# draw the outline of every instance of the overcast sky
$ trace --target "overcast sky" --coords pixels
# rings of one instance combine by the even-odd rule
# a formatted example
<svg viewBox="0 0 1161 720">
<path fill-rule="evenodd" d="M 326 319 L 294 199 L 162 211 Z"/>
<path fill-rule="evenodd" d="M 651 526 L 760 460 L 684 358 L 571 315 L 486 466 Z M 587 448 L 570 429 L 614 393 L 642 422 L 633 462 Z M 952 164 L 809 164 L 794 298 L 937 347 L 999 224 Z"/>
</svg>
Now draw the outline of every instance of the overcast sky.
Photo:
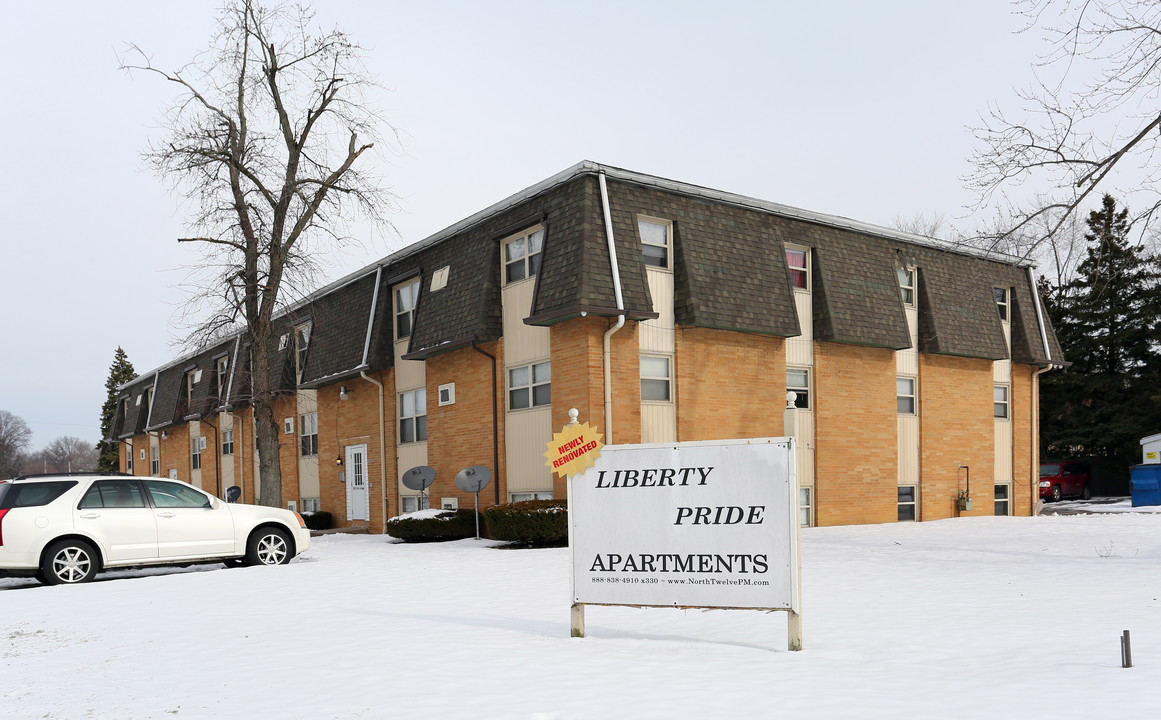
<svg viewBox="0 0 1161 720">
<path fill-rule="evenodd" d="M 376 160 L 386 183 L 400 196 L 402 212 L 392 219 L 399 235 L 373 239 L 365 248 L 335 259 L 326 279 L 336 279 L 584 159 L 878 224 L 921 213 L 958 217 L 973 197 L 961 187 L 973 141 L 967 129 L 991 101 L 1011 101 L 1013 87 L 1027 85 L 1040 37 L 1016 32 L 1023 24 L 1004 0 L 965 3 L 899 2 L 605 2 L 379 2 L 329 1 L 316 6 L 323 23 L 344 28 L 368 48 L 367 64 L 389 90 L 379 108 L 403 134 L 397 153 Z M 143 165 L 140 156 L 174 90 L 154 77 L 118 71 L 118 52 L 130 41 L 152 52 L 157 65 L 172 68 L 191 60 L 213 32 L 218 1 L 149 2 L 5 3 L 0 28 L 0 138 L 0 279 L 5 333 L 0 341 L 0 408 L 25 418 L 37 449 L 63 434 L 96 441 L 105 380 L 117 345 L 125 349 L 139 374 L 179 355 L 175 312 L 185 300 L 182 268 L 197 256 L 177 243 L 187 211 Z"/>
</svg>

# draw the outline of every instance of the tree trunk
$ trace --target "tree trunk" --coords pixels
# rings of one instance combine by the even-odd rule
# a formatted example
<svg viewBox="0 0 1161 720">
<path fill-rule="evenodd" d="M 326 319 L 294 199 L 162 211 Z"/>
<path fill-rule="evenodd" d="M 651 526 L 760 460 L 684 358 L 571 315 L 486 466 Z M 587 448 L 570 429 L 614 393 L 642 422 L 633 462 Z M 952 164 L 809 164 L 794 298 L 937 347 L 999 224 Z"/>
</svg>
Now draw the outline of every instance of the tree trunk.
<svg viewBox="0 0 1161 720">
<path fill-rule="evenodd" d="M 270 361 L 271 357 L 277 357 L 277 353 L 271 351 L 274 340 L 260 337 L 271 334 L 268 325 L 265 332 L 256 332 L 255 345 L 264 349 L 254 353 L 252 380 L 253 385 L 252 404 L 254 415 L 257 446 L 259 457 L 259 471 L 260 485 L 258 503 L 273 507 L 283 507 L 279 445 L 280 441 L 280 426 L 274 414 L 274 379 Z"/>
</svg>

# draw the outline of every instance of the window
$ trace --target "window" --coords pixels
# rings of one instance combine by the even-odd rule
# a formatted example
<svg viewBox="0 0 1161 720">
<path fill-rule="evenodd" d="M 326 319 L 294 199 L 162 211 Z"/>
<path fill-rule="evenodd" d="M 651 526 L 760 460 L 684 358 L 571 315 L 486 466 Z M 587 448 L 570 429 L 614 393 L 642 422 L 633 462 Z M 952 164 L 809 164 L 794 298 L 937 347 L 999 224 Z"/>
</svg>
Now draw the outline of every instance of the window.
<svg viewBox="0 0 1161 720">
<path fill-rule="evenodd" d="M 191 440 L 191 470 L 201 470 L 201 450 L 204 446 L 204 439 L 199 437 L 193 437 Z"/>
<path fill-rule="evenodd" d="M 129 474 L 133 474 L 134 458 L 133 447 L 130 445 L 126 445 L 126 451 L 125 455 L 126 461 L 126 472 Z"/>
<path fill-rule="evenodd" d="M 234 452 L 234 432 L 232 429 L 222 431 L 221 440 L 221 453 L 223 456 L 228 455 L 232 455 Z"/>
<path fill-rule="evenodd" d="M 669 268 L 670 244 L 669 240 L 670 234 L 669 230 L 670 226 L 666 223 L 646 220 L 638 220 L 638 225 L 642 246 L 642 260 L 646 265 L 661 268 Z"/>
<path fill-rule="evenodd" d="M 318 455 L 318 417 L 317 412 L 311 412 L 299 416 L 300 444 L 300 454 L 304 457 Z"/>
<path fill-rule="evenodd" d="M 425 494 L 418 496 L 405 496 L 401 497 L 401 509 L 402 513 L 411 513 L 423 510 L 428 509 L 429 505 L 429 499 Z"/>
<path fill-rule="evenodd" d="M 994 386 L 994 417 L 1006 419 L 1010 417 L 1009 412 L 1009 406 L 1008 387 L 1003 385 Z"/>
<path fill-rule="evenodd" d="M 799 516 L 800 526 L 807 527 L 811 526 L 812 504 L 812 488 L 808 487 L 803 487 L 799 489 Z"/>
<path fill-rule="evenodd" d="M 227 390 L 228 370 L 228 359 L 225 355 L 215 360 L 215 394 L 220 404 L 224 402 Z"/>
<path fill-rule="evenodd" d="M 308 513 L 319 512 L 321 508 L 320 499 L 316 497 L 314 498 L 302 498 L 302 513 Z"/>
<path fill-rule="evenodd" d="M 438 402 L 439 406 L 443 406 L 453 404 L 455 403 L 455 382 L 444 384 L 438 386 Z"/>
<path fill-rule="evenodd" d="M 189 370 L 185 373 L 184 394 L 185 408 L 187 412 L 193 407 L 193 388 L 197 381 L 196 374 L 196 370 Z"/>
<path fill-rule="evenodd" d="M 796 392 L 795 407 L 802 409 L 810 409 L 809 394 L 809 370 L 801 368 L 787 368 L 786 375 L 787 392 Z"/>
<path fill-rule="evenodd" d="M 805 249 L 800 249 L 787 247 L 785 253 L 787 265 L 792 286 L 801 289 L 809 289 L 809 251 Z"/>
<path fill-rule="evenodd" d="M 544 231 L 541 227 L 508 240 L 504 245 L 505 284 L 510 284 L 536 275 L 539 269 L 543 244 Z"/>
<path fill-rule="evenodd" d="M 426 441 L 426 390 L 422 388 L 399 394 L 399 443 L 421 442 Z"/>
<path fill-rule="evenodd" d="M 898 486 L 898 499 L 897 503 L 898 509 L 898 521 L 912 521 L 916 520 L 916 486 Z"/>
<path fill-rule="evenodd" d="M 666 356 L 660 356 L 640 355 L 641 401 L 668 402 L 672 400 L 671 385 L 670 358 Z"/>
<path fill-rule="evenodd" d="M 150 450 L 150 474 L 154 476 L 160 476 L 159 446 L 151 445 Z"/>
<path fill-rule="evenodd" d="M 551 376 L 550 363 L 546 362 L 509 369 L 509 410 L 515 410 L 549 405 L 551 401 Z"/>
<path fill-rule="evenodd" d="M 1009 515 L 1009 485 L 994 485 L 994 515 L 999 516 L 1005 516 Z"/>
<path fill-rule="evenodd" d="M 526 493 L 512 493 L 510 496 L 510 502 L 518 502 L 536 500 L 553 500 L 553 492 L 528 492 Z"/>
<path fill-rule="evenodd" d="M 898 268 L 897 271 L 899 285 L 903 303 L 908 306 L 915 306 L 915 272 L 914 268 Z"/>
<path fill-rule="evenodd" d="M 138 481 L 134 480 L 102 480 L 95 482 L 84 495 L 79 505 L 79 509 L 106 508 L 143 508 L 147 506 L 141 493 Z"/>
<path fill-rule="evenodd" d="M 441 506 L 443 510 L 458 510 L 458 498 L 454 497 L 445 497 L 441 499 Z"/>
<path fill-rule="evenodd" d="M 994 288 L 994 295 L 1001 321 L 1008 322 L 1010 318 L 1009 311 L 1009 292 L 1007 288 Z"/>
<path fill-rule="evenodd" d="M 187 484 L 162 480 L 146 480 L 145 484 L 156 508 L 208 508 L 212 506 L 209 497 Z"/>
<path fill-rule="evenodd" d="M 897 412 L 900 414 L 912 415 L 916 414 L 916 403 L 915 378 L 897 378 Z"/>
<path fill-rule="evenodd" d="M 58 481 L 36 482 L 17 484 L 6 484 L 0 487 L 0 510 L 5 510 L 22 507 L 38 507 L 46 505 L 54 501 L 65 492 L 77 485 L 77 481 Z"/>
<path fill-rule="evenodd" d="M 395 316 L 396 340 L 401 340 L 410 337 L 413 329 L 415 311 L 419 293 L 420 279 L 416 278 L 395 288 Z"/>
<path fill-rule="evenodd" d="M 311 323 L 305 323 L 295 328 L 295 359 L 296 379 L 298 383 L 302 383 L 303 372 L 307 355 L 312 327 Z"/>
</svg>

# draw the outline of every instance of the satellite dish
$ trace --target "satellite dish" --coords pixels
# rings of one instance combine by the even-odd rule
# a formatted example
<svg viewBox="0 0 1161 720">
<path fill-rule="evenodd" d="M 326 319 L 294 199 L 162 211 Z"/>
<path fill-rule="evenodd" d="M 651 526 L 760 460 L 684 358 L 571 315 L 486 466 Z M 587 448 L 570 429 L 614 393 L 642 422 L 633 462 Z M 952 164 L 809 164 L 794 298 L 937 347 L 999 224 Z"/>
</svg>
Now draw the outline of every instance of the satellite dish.
<svg viewBox="0 0 1161 720">
<path fill-rule="evenodd" d="M 471 493 L 477 493 L 489 484 L 491 474 L 489 469 L 484 466 L 473 466 L 460 471 L 455 477 L 454 481 L 456 485 L 461 491 Z"/>
<path fill-rule="evenodd" d="M 434 469 L 428 466 L 418 466 L 405 471 L 402 476 L 401 480 L 405 487 L 414 491 L 421 492 L 431 485 L 434 481 L 435 477 L 435 473 Z"/>
<path fill-rule="evenodd" d="M 226 499 L 228 503 L 234 503 L 241 497 L 242 491 L 239 486 L 234 485 L 226 489 Z"/>
</svg>

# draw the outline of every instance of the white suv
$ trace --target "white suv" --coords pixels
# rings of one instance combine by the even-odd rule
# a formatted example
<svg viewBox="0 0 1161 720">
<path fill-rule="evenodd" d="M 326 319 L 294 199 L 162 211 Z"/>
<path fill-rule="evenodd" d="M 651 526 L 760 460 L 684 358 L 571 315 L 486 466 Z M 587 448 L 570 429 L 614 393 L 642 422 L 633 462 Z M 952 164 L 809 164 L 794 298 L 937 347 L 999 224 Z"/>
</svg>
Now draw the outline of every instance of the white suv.
<svg viewBox="0 0 1161 720">
<path fill-rule="evenodd" d="M 309 547 L 311 537 L 300 515 L 291 511 L 263 506 L 227 503 L 181 481 L 113 473 L 105 475 L 79 474 L 28 476 L 0 482 L 0 575 L 31 575 L 48 584 L 89 582 L 100 570 L 117 567 L 214 562 L 269 565 L 284 564 Z"/>
</svg>

